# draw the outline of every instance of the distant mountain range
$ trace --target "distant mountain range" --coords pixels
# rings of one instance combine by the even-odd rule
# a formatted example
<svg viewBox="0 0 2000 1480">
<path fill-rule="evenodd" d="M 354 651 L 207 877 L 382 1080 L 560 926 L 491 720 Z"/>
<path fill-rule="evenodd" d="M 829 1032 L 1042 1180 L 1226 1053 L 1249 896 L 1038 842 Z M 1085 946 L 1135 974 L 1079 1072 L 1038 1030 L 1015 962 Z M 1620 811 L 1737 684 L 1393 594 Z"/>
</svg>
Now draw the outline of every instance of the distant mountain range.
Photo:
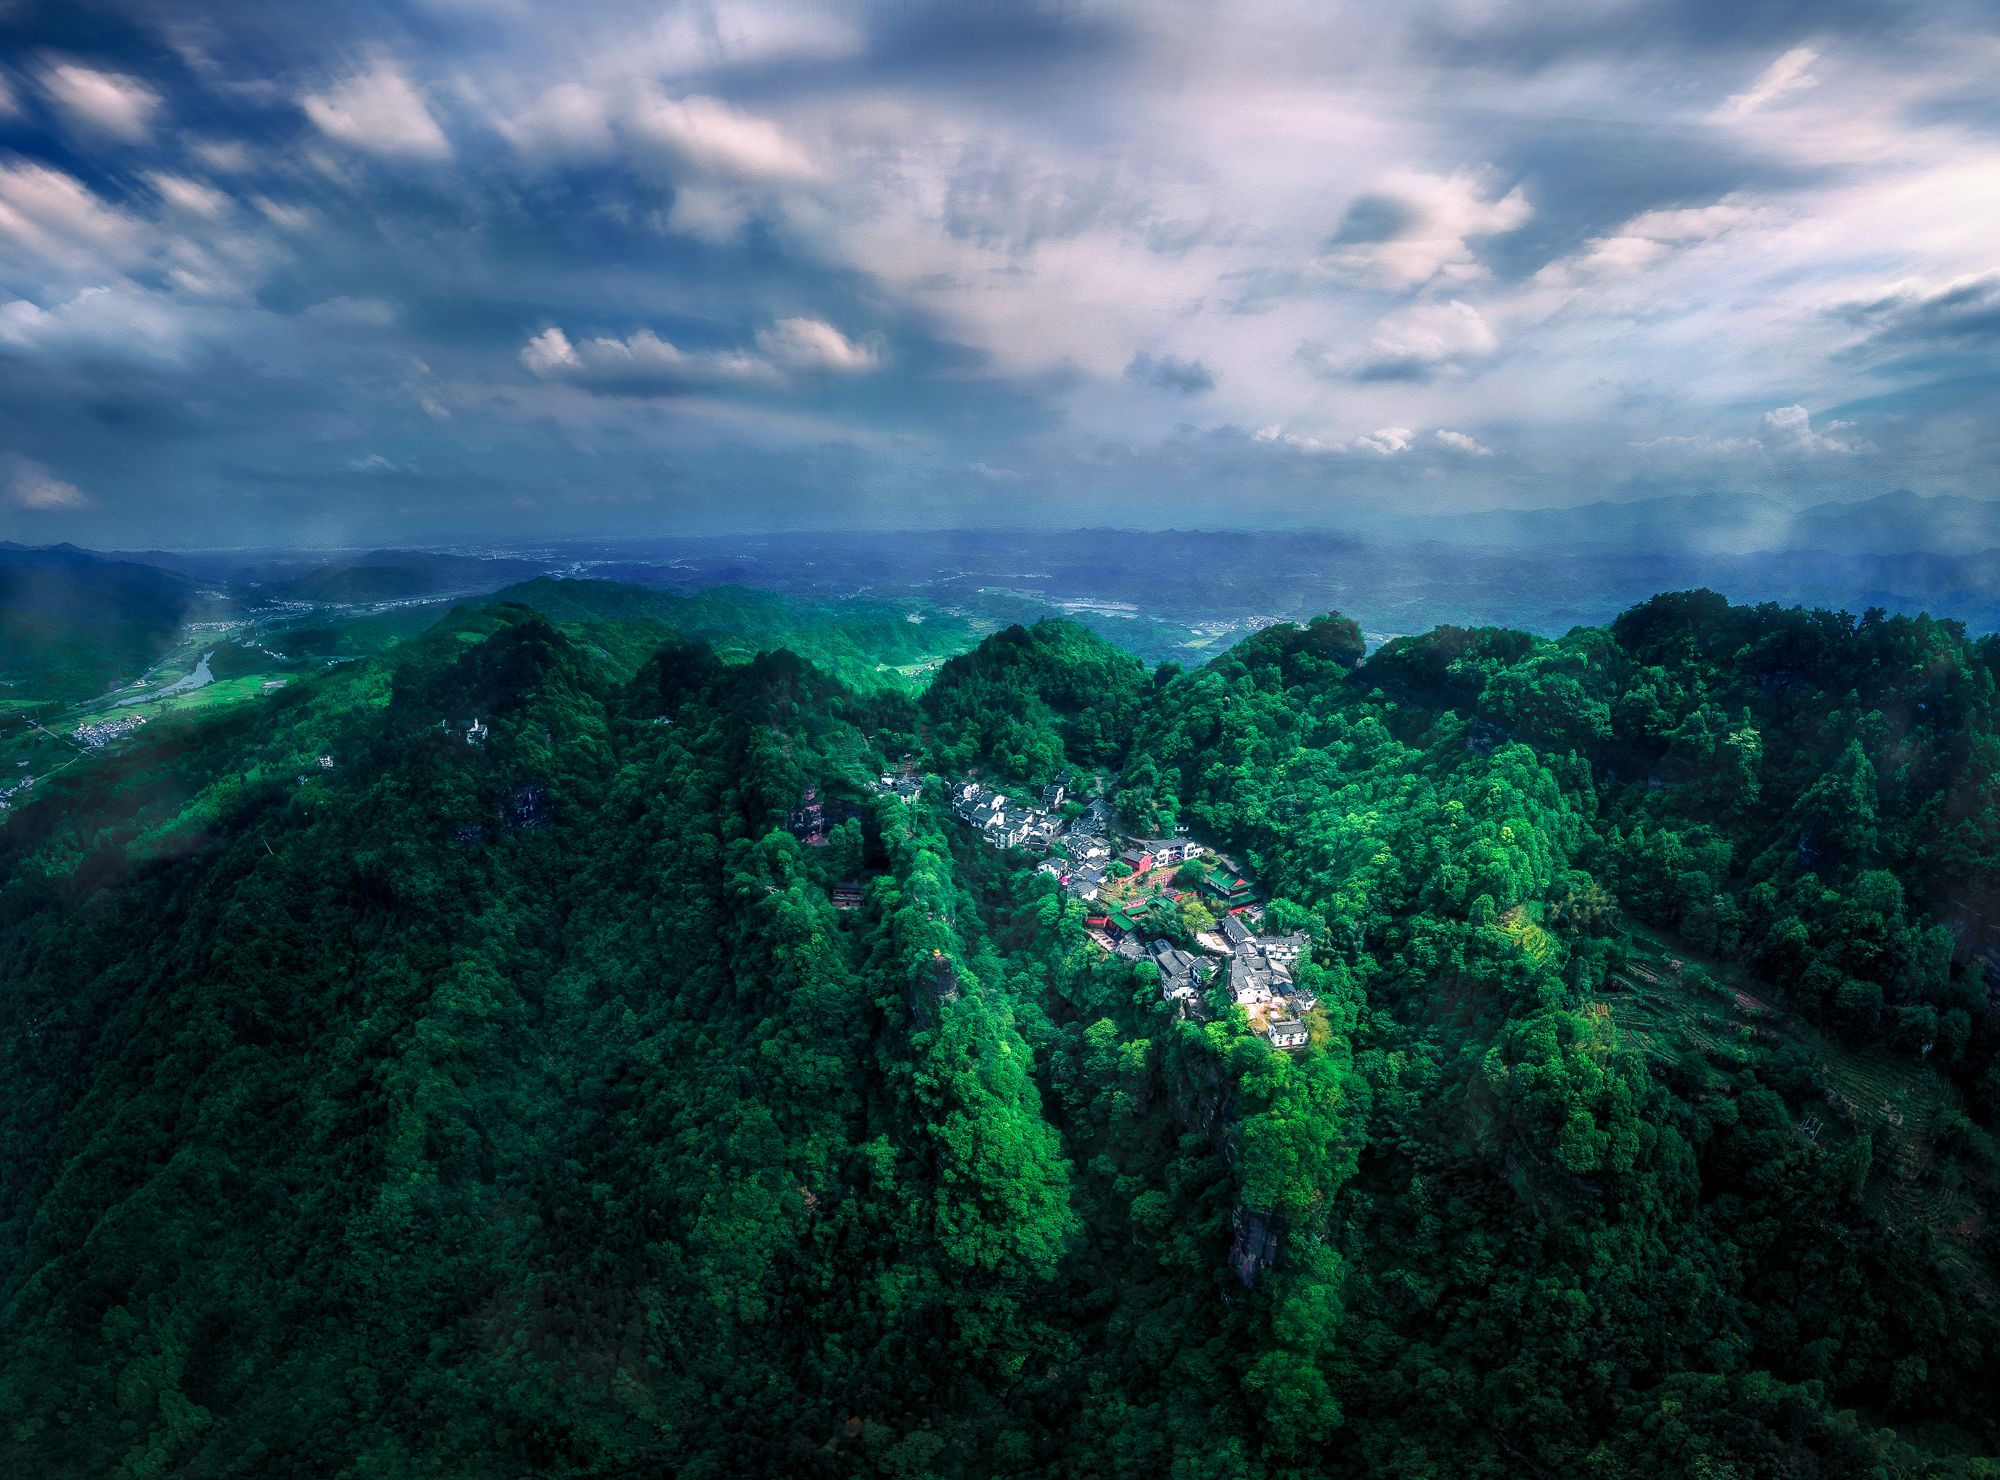
<svg viewBox="0 0 2000 1480">
<path fill-rule="evenodd" d="M 1192 622 L 1301 617 L 1337 608 L 1377 633 L 1421 632 L 1439 623 L 1510 626 L 1549 634 L 1598 623 L 1660 591 L 1709 586 L 1734 600 L 1862 611 L 1870 607 L 1960 619 L 1976 634 L 2000 629 L 2000 502 L 1899 492 L 1862 502 L 1790 509 L 1769 499 L 1718 494 L 1423 518 L 1385 517 L 1367 531 L 950 531 L 792 533 L 597 543 L 495 556 L 389 549 L 360 552 L 95 552 L 68 545 L 33 548 L 0 541 L 0 679 L 15 681 L 12 697 L 59 692 L 73 698 L 147 666 L 194 603 L 217 599 L 245 614 L 296 601 L 337 607 L 476 596 L 561 573 L 632 583 L 683 596 L 728 585 L 772 591 L 805 605 L 911 599 L 976 619 L 1025 622 L 1068 601 L 1126 602 L 1144 619 L 1082 618 L 1142 656 L 1177 655 Z"/>
<path fill-rule="evenodd" d="M 1805 551 L 1854 556 L 1973 552 L 2000 547 L 2000 501 L 1951 496 L 1928 498 L 1902 490 L 1860 503 L 1828 503 L 1796 511 L 1765 497 L 1711 493 L 1619 503 L 1602 501 L 1579 507 L 1530 510 L 1505 509 L 1441 518 L 1384 522 L 1378 531 L 1471 546 L 1558 547 L 1628 552 L 1715 555 Z"/>
<path fill-rule="evenodd" d="M 511 582 L 530 580 L 550 569 L 548 562 L 509 558 L 488 558 L 396 550 L 379 550 L 329 563 L 300 574 L 269 566 L 250 567 L 233 575 L 231 585 L 242 595 L 275 599 L 346 604 L 364 604 L 459 592 L 483 592 Z"/>
<path fill-rule="evenodd" d="M 509 582 L 532 579 L 561 562 L 510 556 L 495 557 L 390 549 L 334 556 L 312 551 L 212 552 L 132 551 L 96 552 L 68 544 L 34 548 L 0 541 L 0 565 L 28 565 L 64 570 L 85 564 L 123 563 L 171 572 L 185 581 L 225 590 L 238 598 L 317 601 L 333 604 L 360 604 L 438 594 L 484 591 Z"/>
</svg>

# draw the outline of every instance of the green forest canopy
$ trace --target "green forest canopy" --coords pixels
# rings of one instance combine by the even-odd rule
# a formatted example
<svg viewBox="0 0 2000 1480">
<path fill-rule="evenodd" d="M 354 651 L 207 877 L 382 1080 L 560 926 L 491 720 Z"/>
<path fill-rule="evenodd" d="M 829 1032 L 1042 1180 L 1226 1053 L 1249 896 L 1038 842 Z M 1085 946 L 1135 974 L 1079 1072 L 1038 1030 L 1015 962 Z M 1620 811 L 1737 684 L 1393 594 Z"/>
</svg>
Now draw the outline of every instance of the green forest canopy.
<svg viewBox="0 0 2000 1480">
<path fill-rule="evenodd" d="M 1363 655 L 1352 621 L 1268 628 L 1195 672 L 1151 671 L 1073 623 L 1007 629 L 947 664 L 925 696 L 855 685 L 787 650 L 732 660 L 631 613 L 459 607 L 420 637 L 213 718 L 157 721 L 134 746 L 54 778 L 0 832 L 0 1341 L 0 1453 L 9 1474 L 419 1476 L 1788 1476 L 1996 1474 L 1994 1152 L 2000 1019 L 1965 948 L 2000 901 L 1994 642 L 1930 620 L 1734 607 L 1707 592 L 1666 596 L 1562 640 L 1446 628 Z M 1052 879 L 952 822 L 935 787 L 907 806 L 870 785 L 894 764 L 1038 787 L 1058 769 L 1106 776 L 1134 829 L 1186 829 L 1248 863 L 1278 924 L 1310 929 L 1311 1044 L 1275 1053 L 1221 994 L 1201 1021 L 1169 1012 L 1147 966 L 1103 954 Z M 831 827 L 815 848 L 783 824 L 812 787 Z M 861 908 L 836 909 L 832 886 L 861 881 Z"/>
</svg>

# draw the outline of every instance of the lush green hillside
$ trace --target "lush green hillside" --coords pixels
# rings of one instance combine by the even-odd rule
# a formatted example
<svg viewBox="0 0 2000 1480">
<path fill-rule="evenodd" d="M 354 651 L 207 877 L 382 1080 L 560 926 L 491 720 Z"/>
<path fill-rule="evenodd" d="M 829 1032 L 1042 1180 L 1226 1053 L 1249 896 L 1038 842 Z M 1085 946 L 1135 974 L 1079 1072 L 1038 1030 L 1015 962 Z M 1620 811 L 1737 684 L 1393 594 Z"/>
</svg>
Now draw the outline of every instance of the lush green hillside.
<svg viewBox="0 0 2000 1480">
<path fill-rule="evenodd" d="M 38 701 L 84 699 L 102 692 L 109 684 L 143 670 L 166 650 L 195 593 L 184 580 L 153 567 L 80 558 L 53 568 L 37 564 L 0 562 L 0 684 L 0 697 Z"/>
<path fill-rule="evenodd" d="M 740 660 L 781 647 L 803 656 L 823 670 L 860 689 L 906 686 L 902 670 L 961 651 L 977 640 L 975 630 L 962 619 L 920 608 L 917 603 L 883 604 L 857 601 L 834 607 L 804 607 L 776 594 L 733 586 L 717 586 L 690 597 L 621 582 L 541 578 L 501 590 L 489 600 L 529 605 L 559 623 L 655 621 L 685 640 L 707 641 L 725 658 Z"/>
<path fill-rule="evenodd" d="M 1563 641 L 1445 630 L 1362 657 L 1351 621 L 1269 629 L 1194 673 L 1145 669 L 1071 623 L 999 632 L 947 666 L 920 704 L 780 651 L 734 662 L 625 589 L 562 581 L 535 602 L 456 609 L 424 635 L 204 721 L 161 719 L 128 748 L 50 779 L 0 835 L 0 1459 L 9 1474 L 422 1476 L 1824 1476 L 1992 1474 L 1997 1270 L 1990 1224 L 2000 1018 L 1938 914 L 1995 882 L 1993 653 L 1948 625 L 1736 609 L 1702 595 L 1662 599 Z M 1277 1053 L 1222 992 L 1199 1021 L 1168 1010 L 1151 967 L 1106 954 L 1031 857 L 989 851 L 938 802 L 877 797 L 869 783 L 900 760 L 1038 785 L 1057 767 L 1112 775 L 1135 826 L 1187 828 L 1249 862 L 1277 924 L 1311 930 L 1309 1045 Z M 826 843 L 807 847 L 784 824 L 811 787 L 825 808 Z"/>
<path fill-rule="evenodd" d="M 923 708 L 935 723 L 931 757 L 942 770 L 954 772 L 982 762 L 997 765 L 1005 774 L 1040 786 L 1073 761 L 1087 767 L 1117 764 L 1129 747 L 1141 697 L 1150 688 L 1140 662 L 1080 624 L 1050 618 L 1029 629 L 1013 626 L 984 640 L 975 652 L 948 661 L 924 695 Z"/>
</svg>

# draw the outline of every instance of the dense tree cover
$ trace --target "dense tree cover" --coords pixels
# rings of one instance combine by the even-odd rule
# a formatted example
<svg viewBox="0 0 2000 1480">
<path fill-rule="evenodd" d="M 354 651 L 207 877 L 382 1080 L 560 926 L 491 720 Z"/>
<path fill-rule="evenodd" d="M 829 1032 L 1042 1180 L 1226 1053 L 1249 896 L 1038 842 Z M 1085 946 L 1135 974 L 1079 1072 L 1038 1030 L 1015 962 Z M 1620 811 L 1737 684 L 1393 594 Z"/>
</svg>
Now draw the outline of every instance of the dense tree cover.
<svg viewBox="0 0 2000 1480">
<path fill-rule="evenodd" d="M 742 662 L 634 619 L 506 605 L 454 611 L 418 640 L 293 685 L 258 711 L 154 724 L 131 751 L 62 773 L 0 833 L 0 1456 L 16 1475 L 1243 1477 L 1508 1474 L 1694 1477 L 1993 1474 L 1994 1240 L 1909 1207 L 1991 1206 L 1986 993 L 1937 924 L 1941 890 L 1984 887 L 1993 654 L 1945 625 L 1730 608 L 1697 593 L 1559 641 L 1444 630 L 1362 659 L 1358 630 L 1337 616 L 1266 630 L 1194 673 L 1152 672 L 1067 622 L 1001 632 L 948 666 L 920 707 L 776 650 Z M 900 760 L 1038 783 L 1058 769 L 1117 768 L 1127 815 L 1228 846 L 1268 890 L 1271 923 L 1312 932 L 1310 1044 L 1276 1053 L 1221 991 L 1192 1019 L 1162 1004 L 1152 967 L 1102 953 L 1053 879 L 952 822 L 934 789 L 910 805 L 868 786 Z M 1936 1088 L 1935 1124 L 1841 1119 L 1828 1075 L 1877 1060 Z M 1652 928 L 1675 931 L 1688 1030 L 1638 1032 L 1629 1004 Z M 1731 968 L 1801 1015 L 1725 1029 Z M 830 837 L 808 847 L 786 823 L 813 789 Z"/>
<path fill-rule="evenodd" d="M 975 651 L 949 660 L 923 697 L 923 707 L 932 722 L 931 752 L 937 764 L 948 772 L 988 763 L 1005 776 L 1035 786 L 1045 785 L 1071 762 L 1090 769 L 1115 764 L 1125 756 L 1142 699 L 1150 687 L 1141 664 L 1082 625 L 1051 618 L 1028 628 L 1012 626 L 983 640 Z"/>
<path fill-rule="evenodd" d="M 28 561 L 31 554 L 0 549 L 0 680 L 7 698 L 72 701 L 96 696 L 109 685 L 144 669 L 164 652 L 196 596 L 189 583 L 154 567 L 83 556 L 48 567 Z"/>
<path fill-rule="evenodd" d="M 741 660 L 780 647 L 806 658 L 823 671 L 857 688 L 900 687 L 898 676 L 883 670 L 971 647 L 977 632 L 965 619 L 935 610 L 911 611 L 911 604 L 854 600 L 831 606 L 811 606 L 773 593 L 736 586 L 716 586 L 689 597 L 616 581 L 540 578 L 505 588 L 487 601 L 525 604 L 558 622 L 658 623 L 685 641 L 709 641 L 723 657 Z"/>
<path fill-rule="evenodd" d="M 2000 1022 L 1986 1015 L 1982 976 L 1952 970 L 1952 924 L 1974 935 L 2000 912 L 2000 638 L 1969 642 L 1960 623 L 1896 616 L 1733 606 L 1707 591 L 1660 596 L 1622 615 L 1610 630 L 1579 629 L 1552 643 L 1517 633 L 1449 629 L 1388 644 L 1365 669 L 1386 692 L 1465 713 L 1496 739 L 1509 735 L 1587 758 L 1611 803 L 1593 869 L 1636 915 L 1786 984 L 1807 1016 L 1851 1035 L 1882 1035 L 1918 1054 L 1930 1044 L 1989 1119 L 2000 1111 Z"/>
<path fill-rule="evenodd" d="M 1903 1416 L 1948 1415 L 1983 1433 L 1995 1340 L 1991 1271 L 1944 1273 L 1927 1229 L 1896 1229 L 1867 1198 L 1883 1168 L 1868 1135 L 1806 1139 L 1794 1126 L 1824 1099 L 1811 1059 L 1759 1046 L 1713 1063 L 1695 1054 L 1648 1064 L 1597 997 L 1621 952 L 1604 928 L 1607 883 L 1634 909 L 1722 955 L 1745 954 L 1799 1009 L 1862 1044 L 1881 1038 L 1880 996 L 1950 1000 L 1959 1058 L 1991 1028 L 1979 971 L 1953 968 L 1950 935 L 1912 910 L 1903 881 L 1923 878 L 1913 856 L 1835 830 L 1885 819 L 1921 848 L 1924 792 L 1876 793 L 1864 739 L 1888 729 L 1880 715 L 1736 707 L 1730 730 L 1755 724 L 1761 739 L 1730 754 L 1705 714 L 1758 689 L 1716 658 L 1671 669 L 1671 708 L 1657 674 L 1676 619 L 1846 632 L 1809 674 L 1874 670 L 1885 637 L 1934 649 L 1911 708 L 1963 692 L 1950 755 L 1906 756 L 1943 795 L 1986 779 L 1966 776 L 1990 723 L 1990 680 L 1976 651 L 1949 629 L 1727 610 L 1701 596 L 1661 599 L 1610 633 L 1540 643 L 1524 634 L 1443 632 L 1390 645 L 1351 679 L 1297 672 L 1246 645 L 1171 686 L 1138 734 L 1129 770 L 1174 778 L 1179 815 L 1244 844 L 1257 870 L 1331 949 L 1313 979 L 1342 1012 L 1375 1105 L 1360 1175 L 1341 1193 L 1337 1242 L 1352 1264 L 1337 1392 L 1349 1417 L 1344 1457 L 1359 1473 L 1470 1473 L 1529 1461 L 1549 1473 L 1865 1473 L 1882 1458 L 1823 1406 L 1828 1396 Z M 1633 691 L 1646 691 L 1650 741 L 1599 717 L 1634 713 Z M 1991 1146 L 1981 1137 L 1976 1158 L 1944 1173 L 1992 1186 Z M 1797 838 L 1817 826 L 1826 851 L 1806 870 Z M 1621 786 L 1616 772 L 1649 744 L 1654 765 Z"/>
</svg>

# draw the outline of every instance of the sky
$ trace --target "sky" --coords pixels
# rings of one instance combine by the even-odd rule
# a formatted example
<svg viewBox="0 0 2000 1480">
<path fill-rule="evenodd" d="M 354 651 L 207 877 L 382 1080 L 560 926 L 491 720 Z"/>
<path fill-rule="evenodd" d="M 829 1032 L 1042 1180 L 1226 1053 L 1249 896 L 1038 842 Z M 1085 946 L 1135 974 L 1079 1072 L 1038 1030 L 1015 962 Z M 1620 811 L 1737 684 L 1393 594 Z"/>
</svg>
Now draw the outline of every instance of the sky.
<svg viewBox="0 0 2000 1480">
<path fill-rule="evenodd" d="M 127 548 L 478 542 L 784 529 L 1063 526 L 1339 528 L 1374 518 L 1720 493 L 1807 506 L 1886 494 L 2000 496 L 2000 12 L 1988 4 L 1724 0 L 1061 4 L 532 4 L 522 0 L 14 4 L 0 55 L 0 537 Z"/>
</svg>

